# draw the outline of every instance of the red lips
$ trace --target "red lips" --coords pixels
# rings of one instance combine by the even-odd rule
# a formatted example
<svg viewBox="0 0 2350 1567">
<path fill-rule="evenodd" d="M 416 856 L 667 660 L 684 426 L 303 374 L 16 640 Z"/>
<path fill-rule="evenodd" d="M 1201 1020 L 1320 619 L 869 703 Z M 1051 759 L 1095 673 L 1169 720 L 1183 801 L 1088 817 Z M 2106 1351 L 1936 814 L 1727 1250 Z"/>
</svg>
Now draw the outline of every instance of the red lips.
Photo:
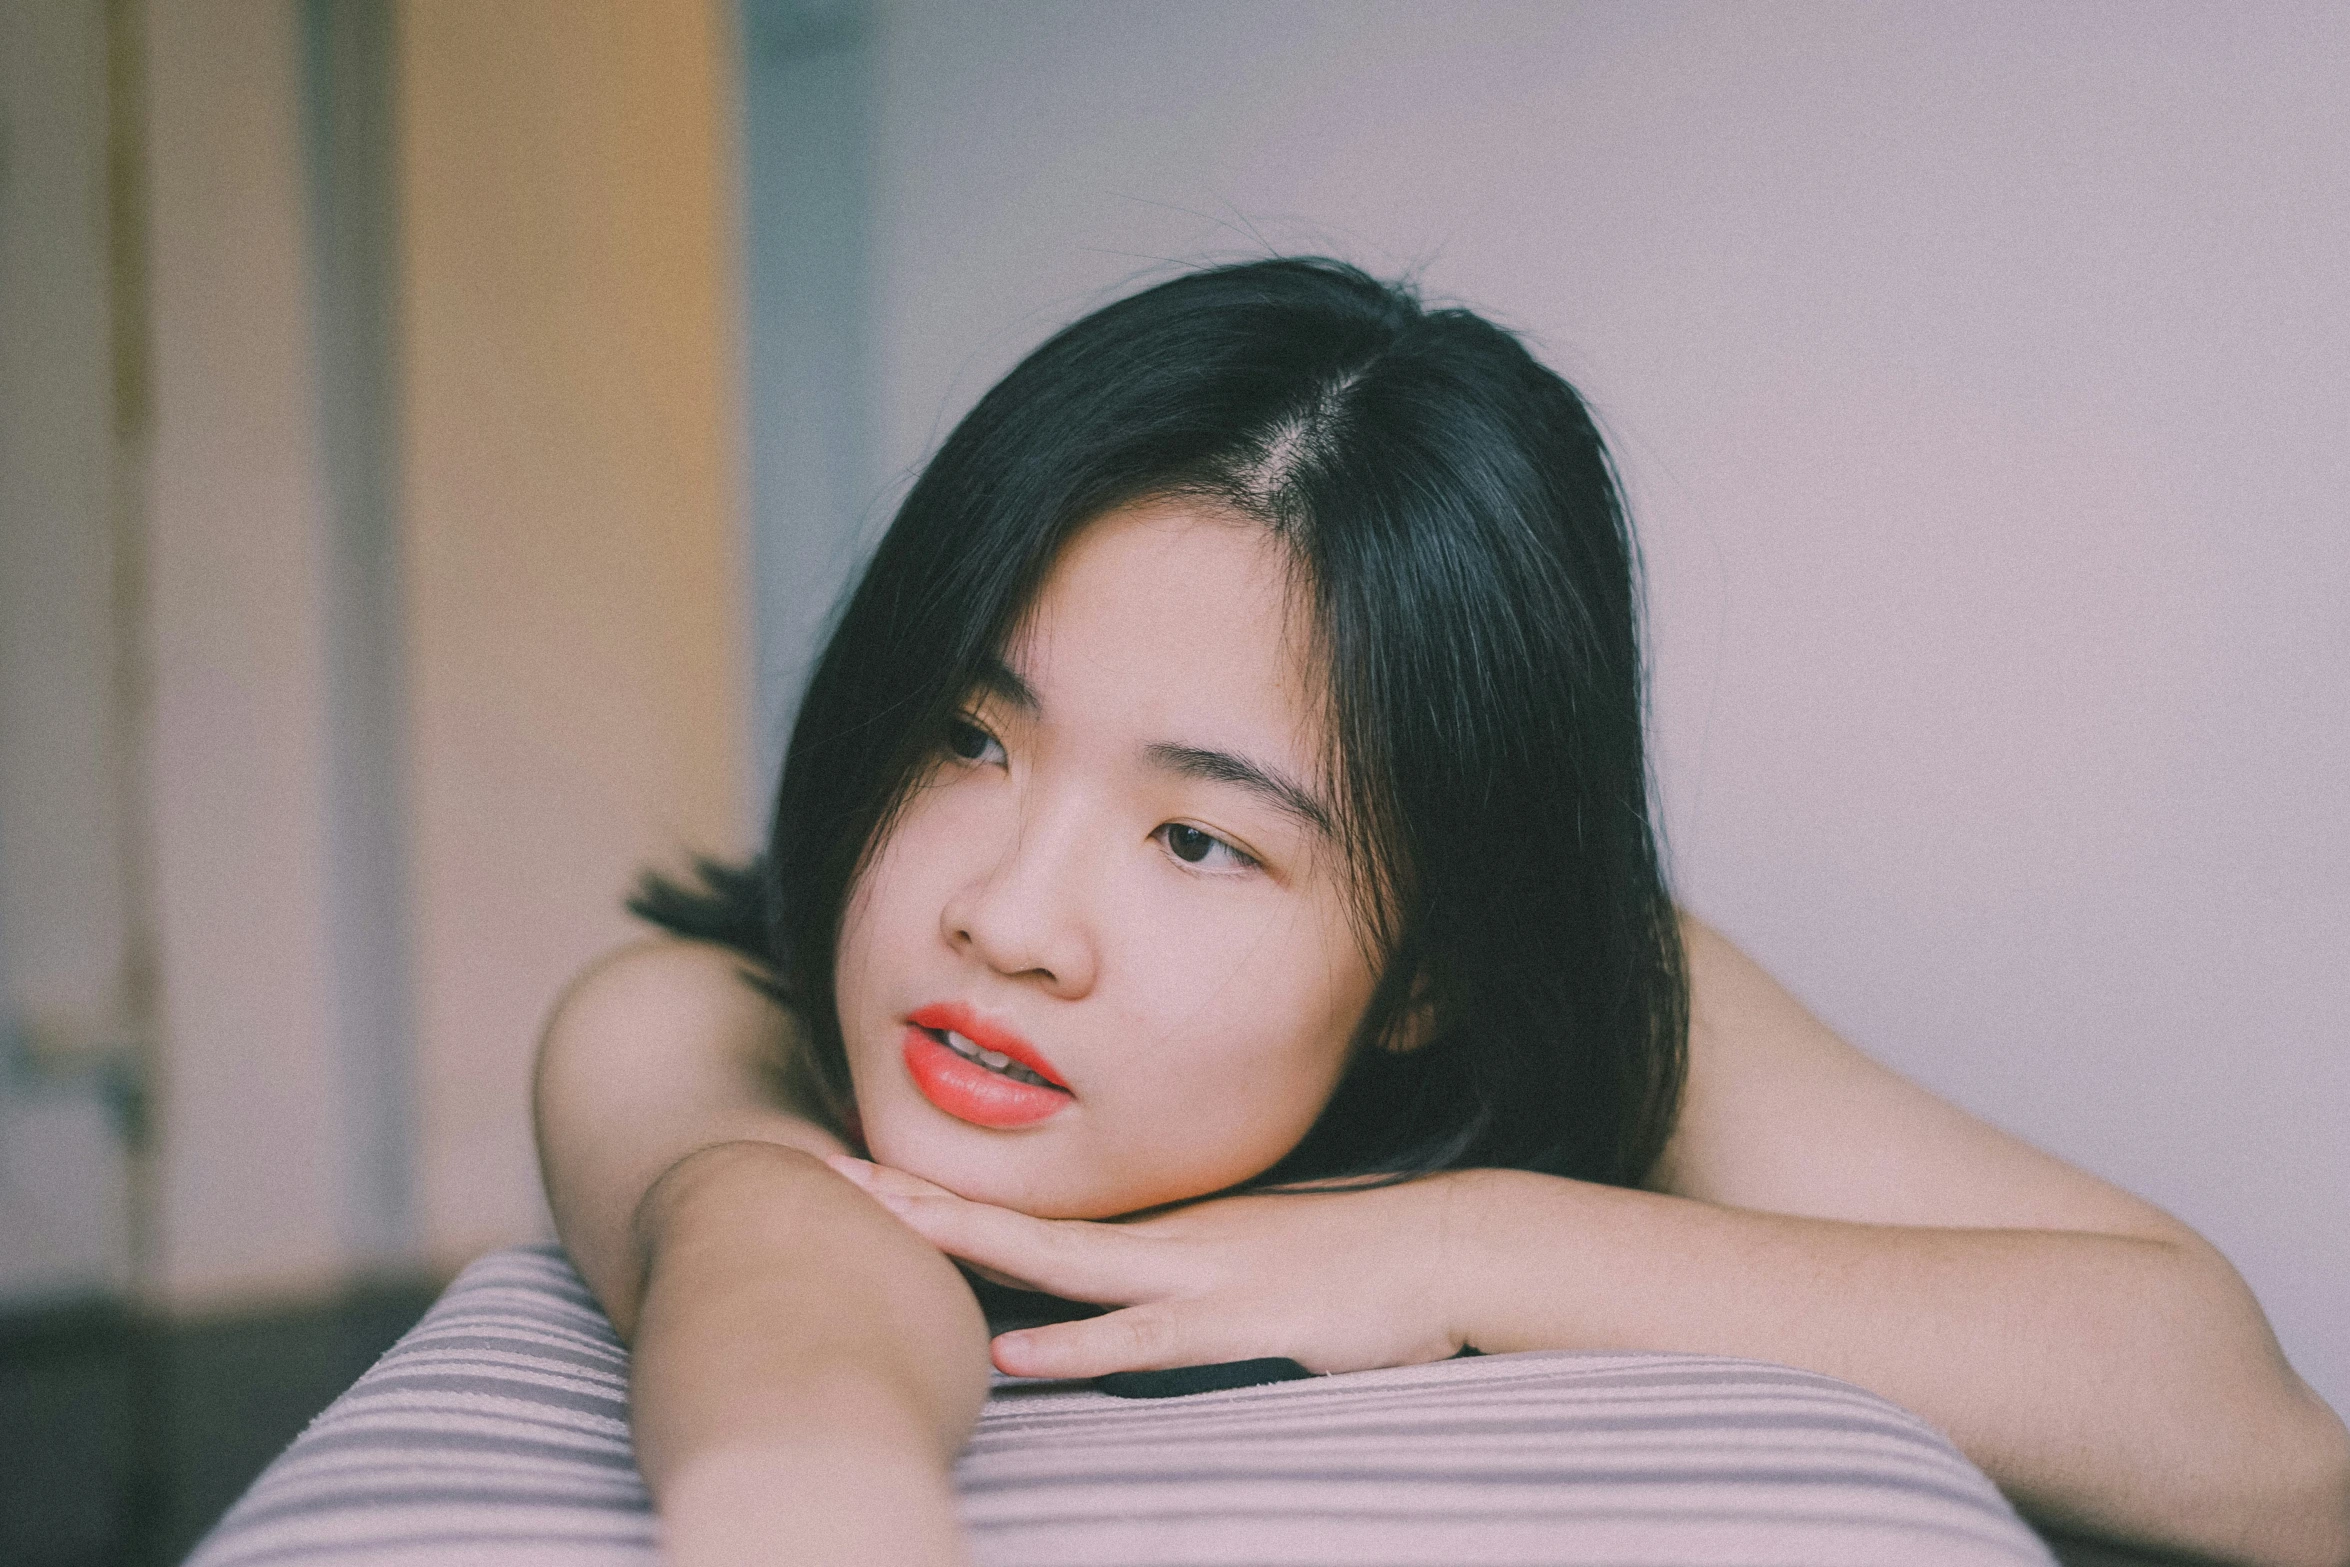
<svg viewBox="0 0 2350 1567">
<path fill-rule="evenodd" d="M 903 1043 L 903 1058 L 916 1087 L 932 1104 L 953 1117 L 984 1127 L 1006 1129 L 1032 1125 L 1052 1117 L 1074 1101 L 1053 1065 L 1030 1043 L 979 1018 L 973 1010 L 962 1003 L 936 1003 L 912 1012 Z M 984 1050 L 998 1052 L 1057 1086 L 1045 1087 L 1000 1075 L 948 1048 L 932 1033 L 952 1030 Z"/>
<path fill-rule="evenodd" d="M 946 1002 L 930 1004 L 910 1014 L 909 1021 L 922 1028 L 959 1033 L 983 1049 L 999 1052 L 1066 1091 L 1066 1082 L 1043 1054 L 1020 1036 L 986 1021 L 964 1002 Z"/>
</svg>

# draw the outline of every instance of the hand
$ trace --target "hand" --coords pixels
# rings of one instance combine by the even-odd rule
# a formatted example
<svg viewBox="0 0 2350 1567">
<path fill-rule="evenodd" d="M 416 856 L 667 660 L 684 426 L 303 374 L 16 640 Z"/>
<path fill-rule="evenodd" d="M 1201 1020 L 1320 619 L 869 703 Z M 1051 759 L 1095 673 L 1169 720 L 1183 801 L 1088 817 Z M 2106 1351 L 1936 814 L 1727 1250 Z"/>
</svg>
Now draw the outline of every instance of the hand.
<svg viewBox="0 0 2350 1567">
<path fill-rule="evenodd" d="M 995 1366 L 1011 1375 L 1073 1378 L 1274 1356 L 1286 1356 L 1319 1373 L 1413 1364 L 1450 1357 L 1466 1342 L 1455 1303 L 1475 1274 L 1476 1218 L 1499 1171 L 1455 1171 L 1392 1186 L 1325 1189 L 1213 1199 L 1132 1221 L 1047 1220 L 963 1198 L 902 1171 L 838 1156 L 827 1161 L 942 1251 L 1005 1283 L 1120 1309 L 1096 1318 L 1002 1334 L 992 1341 Z"/>
</svg>

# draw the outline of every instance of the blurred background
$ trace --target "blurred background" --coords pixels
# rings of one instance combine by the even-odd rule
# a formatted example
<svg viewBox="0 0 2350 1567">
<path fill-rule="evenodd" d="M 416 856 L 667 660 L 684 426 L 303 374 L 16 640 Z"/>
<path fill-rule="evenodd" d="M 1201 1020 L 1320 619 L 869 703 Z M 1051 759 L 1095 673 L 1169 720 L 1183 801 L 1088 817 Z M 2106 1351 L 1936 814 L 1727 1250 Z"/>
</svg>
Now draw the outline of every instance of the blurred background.
<svg viewBox="0 0 2350 1567">
<path fill-rule="evenodd" d="M 617 899 L 637 866 L 753 845 L 795 692 L 834 598 L 922 457 L 990 381 L 1057 324 L 1187 263 L 1311 249 L 1419 280 L 1520 330 L 1591 398 L 1618 452 L 1648 557 L 1658 761 L 1679 891 L 1863 1048 L 1990 1120 L 2162 1204 L 2218 1243 L 2257 1290 L 2293 1363 L 2340 1410 L 2350 1396 L 2350 389 L 2350 10 L 2308 4 L 1026 3 L 1002 0 L 0 0 L 0 1529 L 16 1562 L 168 1561 L 467 1258 L 546 1233 L 525 1106 L 535 1028 L 570 974 L 630 931 Z"/>
</svg>

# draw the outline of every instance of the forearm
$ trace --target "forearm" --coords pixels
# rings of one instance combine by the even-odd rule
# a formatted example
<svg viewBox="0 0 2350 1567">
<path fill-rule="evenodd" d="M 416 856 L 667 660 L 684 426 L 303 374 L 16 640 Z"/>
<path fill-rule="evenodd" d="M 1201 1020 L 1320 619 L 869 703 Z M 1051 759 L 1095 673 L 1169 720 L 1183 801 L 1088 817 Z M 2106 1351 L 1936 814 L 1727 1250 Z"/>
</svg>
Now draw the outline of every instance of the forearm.
<svg viewBox="0 0 2350 1567">
<path fill-rule="evenodd" d="M 1458 1332 L 1485 1351 L 1557 1347 L 1699 1351 L 1763 1359 L 1821 1371 L 1878 1392 L 1938 1425 L 2033 1517 L 2060 1527 L 2254 1561 L 2339 1563 L 2350 1542 L 2342 1427 L 2285 1366 L 2254 1300 L 2216 1252 L 2158 1240 L 2056 1231 L 1927 1229 L 1795 1218 L 1523 1174 L 1493 1172 L 1502 1200 L 1486 1202 Z"/>
<path fill-rule="evenodd" d="M 682 1161 L 648 1191 L 637 1218 L 643 1282 L 633 1335 L 631 1419 L 640 1467 L 661 1511 L 672 1560 L 954 1560 L 961 1554 L 946 1477 L 986 1394 L 986 1331 L 970 1293 L 946 1259 L 808 1154 L 758 1142 L 705 1148 Z"/>
</svg>

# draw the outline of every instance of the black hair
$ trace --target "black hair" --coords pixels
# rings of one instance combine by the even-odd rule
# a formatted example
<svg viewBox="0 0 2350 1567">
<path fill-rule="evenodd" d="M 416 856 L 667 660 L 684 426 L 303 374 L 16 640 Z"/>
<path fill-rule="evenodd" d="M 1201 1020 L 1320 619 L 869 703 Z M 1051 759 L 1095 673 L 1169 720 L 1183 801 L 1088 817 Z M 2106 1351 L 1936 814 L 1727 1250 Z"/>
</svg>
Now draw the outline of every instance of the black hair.
<svg viewBox="0 0 2350 1567">
<path fill-rule="evenodd" d="M 1426 309 L 1411 291 L 1328 259 L 1286 258 L 1197 271 L 1124 298 L 1066 327 L 1023 360 L 954 429 L 915 483 L 842 612 L 811 678 L 790 739 L 767 851 L 746 866 L 703 864 L 697 886 L 647 876 L 630 907 L 674 931 L 739 947 L 806 1022 L 821 1090 L 845 1122 L 851 1091 L 833 993 L 835 950 L 853 881 L 1074 531 L 1121 504 L 1157 497 L 1200 497 L 1258 520 L 1284 541 L 1302 571 L 1328 676 L 1331 776 L 1378 981 L 1335 1095 L 1298 1146 L 1250 1186 L 1479 1166 L 1520 1168 L 1625 1186 L 1647 1177 L 1675 1123 L 1685 1066 L 1688 999 L 1679 928 L 1660 862 L 1644 743 L 1637 554 L 1609 456 L 1582 399 L 1509 333 L 1465 309 Z"/>
</svg>

